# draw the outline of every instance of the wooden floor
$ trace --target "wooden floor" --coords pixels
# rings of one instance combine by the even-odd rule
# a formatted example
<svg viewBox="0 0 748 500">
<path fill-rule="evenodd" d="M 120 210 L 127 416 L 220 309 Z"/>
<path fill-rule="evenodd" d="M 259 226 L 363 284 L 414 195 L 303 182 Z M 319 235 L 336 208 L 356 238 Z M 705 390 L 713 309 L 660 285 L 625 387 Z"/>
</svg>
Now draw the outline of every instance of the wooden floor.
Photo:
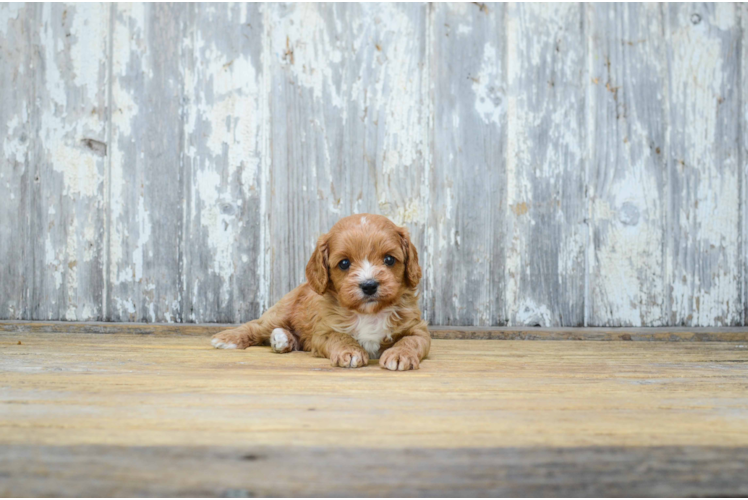
<svg viewBox="0 0 748 500">
<path fill-rule="evenodd" d="M 0 496 L 106 496 L 115 495 L 246 496 L 329 495 L 333 496 L 432 495 L 442 496 L 651 495 L 748 495 L 748 342 L 631 342 L 434 340 L 431 357 L 415 372 L 387 372 L 374 365 L 358 370 L 331 369 L 327 360 L 310 357 L 307 353 L 273 354 L 267 346 L 240 351 L 213 350 L 206 337 L 173 335 L 0 333 Z"/>
</svg>

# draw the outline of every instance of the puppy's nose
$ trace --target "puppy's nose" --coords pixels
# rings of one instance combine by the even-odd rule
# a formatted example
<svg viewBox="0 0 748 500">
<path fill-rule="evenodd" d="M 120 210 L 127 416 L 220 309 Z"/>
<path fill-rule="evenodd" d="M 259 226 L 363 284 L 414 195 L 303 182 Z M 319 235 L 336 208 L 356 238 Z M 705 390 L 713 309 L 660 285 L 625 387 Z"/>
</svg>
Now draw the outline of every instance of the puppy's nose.
<svg viewBox="0 0 748 500">
<path fill-rule="evenodd" d="M 379 283 L 374 280 L 368 280 L 360 284 L 360 287 L 366 295 L 371 295 L 375 294 L 378 288 Z"/>
</svg>

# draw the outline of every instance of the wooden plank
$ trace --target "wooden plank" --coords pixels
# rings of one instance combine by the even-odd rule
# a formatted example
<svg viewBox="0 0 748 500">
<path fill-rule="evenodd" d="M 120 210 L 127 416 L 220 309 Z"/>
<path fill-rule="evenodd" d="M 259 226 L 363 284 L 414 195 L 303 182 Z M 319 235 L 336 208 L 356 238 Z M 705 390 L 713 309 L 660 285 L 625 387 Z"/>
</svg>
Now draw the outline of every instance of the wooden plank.
<svg viewBox="0 0 748 500">
<path fill-rule="evenodd" d="M 195 497 L 575 497 L 743 497 L 748 495 L 748 482 L 744 473 L 748 465 L 748 447 L 618 447 L 451 449 L 412 448 L 401 450 L 321 447 L 313 448 L 279 447 L 204 447 L 180 446 L 123 447 L 100 445 L 54 447 L 56 446 L 5 446 L 0 453 L 0 466 L 8 475 L 3 482 L 5 495 L 11 497 L 110 497 L 114 496 Z"/>
<path fill-rule="evenodd" d="M 425 268 L 423 303 L 426 318 L 441 325 L 739 325 L 748 322 L 747 139 L 745 5 L 601 6 L 418 5 L 114 6 L 68 4 L 37 6 L 0 5 L 2 85 L 0 183 L 11 194 L 0 199 L 0 314 L 1 318 L 150 321 L 242 321 L 254 317 L 299 282 L 317 236 L 344 214 L 368 211 L 382 213 L 411 228 Z"/>
<path fill-rule="evenodd" d="M 699 327 L 695 328 L 679 327 L 638 328 L 624 327 L 612 328 L 588 327 L 581 328 L 573 327 L 566 328 L 552 327 L 474 327 L 430 326 L 430 332 L 433 339 L 446 340 L 570 340 L 597 341 L 649 341 L 690 342 L 713 341 L 743 342 L 748 341 L 748 327 Z M 229 324 L 195 324 L 153 323 L 61 322 L 9 321 L 0 321 L 0 331 L 19 333 L 65 333 L 161 335 L 180 335 L 209 336 L 235 325 Z"/>
<path fill-rule="evenodd" d="M 581 6 L 577 4 L 512 4 L 507 7 L 507 74 L 509 93 L 507 108 L 507 197 L 505 299 L 509 325 L 578 326 L 584 325 L 586 218 L 584 162 L 584 111 L 585 49 Z"/>
<path fill-rule="evenodd" d="M 31 319 L 28 299 L 30 278 L 33 274 L 32 260 L 29 255 L 30 206 L 34 184 L 34 176 L 32 166 L 36 108 L 34 101 L 35 78 L 34 71 L 40 64 L 34 48 L 33 29 L 37 14 L 37 4 L 3 3 L 0 7 L 0 138 L 0 186 L 4 192 L 0 199 L 0 318 Z"/>
<path fill-rule="evenodd" d="M 34 271 L 30 285 L 30 316 L 38 319 L 103 320 L 103 306 L 106 212 L 104 203 L 107 145 L 109 22 L 110 8 L 105 4 L 47 4 L 40 7 L 39 25 L 33 27 L 39 38 L 39 66 L 33 71 L 36 78 L 35 105 L 39 108 L 34 141 L 34 186 L 29 216 L 32 220 L 30 257 L 34 262 Z"/>
<path fill-rule="evenodd" d="M 270 121 L 271 162 L 267 187 L 267 230 L 266 263 L 270 305 L 304 280 L 304 269 L 318 238 L 340 218 L 353 213 L 380 213 L 408 226 L 416 245 L 423 252 L 426 211 L 425 167 L 429 156 L 426 87 L 422 82 L 425 56 L 426 6 L 413 4 L 273 4 L 267 6 L 270 39 L 267 53 L 270 84 Z"/>
<path fill-rule="evenodd" d="M 434 4 L 432 28 L 433 60 L 431 71 L 434 89 L 434 155 L 430 186 L 430 235 L 428 259 L 428 321 L 440 325 L 504 325 L 504 221 L 506 197 L 506 179 L 503 160 L 506 152 L 506 48 L 503 25 L 505 5 L 453 4 Z"/>
<path fill-rule="evenodd" d="M 265 32 L 259 4 L 192 4 L 189 9 L 189 42 L 185 57 L 185 132 L 184 171 L 185 181 L 184 274 L 183 319 L 190 322 L 242 322 L 258 317 L 261 311 L 260 270 L 262 266 L 260 201 L 263 193 L 260 177 L 264 135 L 262 102 L 265 98 L 262 82 L 262 38 Z"/>
<path fill-rule="evenodd" d="M 740 3 L 741 34 L 741 79 L 740 83 L 742 108 L 740 112 L 739 131 L 738 137 L 743 139 L 739 145 L 739 182 L 741 189 L 741 197 L 740 201 L 741 209 L 741 244 L 740 253 L 742 261 L 742 286 L 741 295 L 743 311 L 743 325 L 748 325 L 748 4 Z"/>
<path fill-rule="evenodd" d="M 738 62 L 740 31 L 735 4 L 668 4 L 668 32 L 670 133 L 669 176 L 670 189 L 668 262 L 671 291 L 670 325 L 739 325 L 743 320 L 739 278 L 739 231 L 738 114 L 739 105 Z"/>
<path fill-rule="evenodd" d="M 108 273 L 109 288 L 106 319 L 114 321 L 182 321 L 182 247 L 184 180 L 182 167 L 183 155 L 183 87 L 186 5 L 148 4 L 114 5 L 112 65 L 113 70 L 111 151 L 109 169 L 109 200 Z"/>
<path fill-rule="evenodd" d="M 589 313 L 588 326 L 659 326 L 667 323 L 667 297 L 665 283 L 665 225 L 667 201 L 667 112 L 666 97 L 667 67 L 662 10 L 659 4 L 611 4 L 587 5 L 590 80 L 588 85 L 588 140 L 590 162 L 588 177 L 591 235 L 589 243 Z"/>
<path fill-rule="evenodd" d="M 375 363 L 357 370 L 333 369 L 327 360 L 301 352 L 279 356 L 265 346 L 230 352 L 212 349 L 204 337 L 121 335 L 29 334 L 1 333 L 0 338 L 1 379 L 0 404 L 0 451 L 11 445 L 42 446 L 109 445 L 123 447 L 171 446 L 290 447 L 327 447 L 357 450 L 375 448 L 397 453 L 405 449 L 631 447 L 673 446 L 748 447 L 746 380 L 748 373 L 748 348 L 745 342 L 692 342 L 688 343 L 464 341 L 435 340 L 420 370 L 406 373 L 384 371 Z"/>
</svg>

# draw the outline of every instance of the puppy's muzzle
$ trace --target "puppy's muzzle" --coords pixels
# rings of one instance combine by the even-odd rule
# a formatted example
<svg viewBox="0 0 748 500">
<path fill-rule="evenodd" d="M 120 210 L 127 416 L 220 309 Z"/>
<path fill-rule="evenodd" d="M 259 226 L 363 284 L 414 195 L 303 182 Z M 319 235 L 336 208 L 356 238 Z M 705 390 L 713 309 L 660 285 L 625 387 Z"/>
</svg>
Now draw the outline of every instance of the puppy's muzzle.
<svg viewBox="0 0 748 500">
<path fill-rule="evenodd" d="M 359 285 L 364 294 L 368 296 L 372 296 L 377 292 L 379 284 L 376 280 L 367 280 Z"/>
</svg>

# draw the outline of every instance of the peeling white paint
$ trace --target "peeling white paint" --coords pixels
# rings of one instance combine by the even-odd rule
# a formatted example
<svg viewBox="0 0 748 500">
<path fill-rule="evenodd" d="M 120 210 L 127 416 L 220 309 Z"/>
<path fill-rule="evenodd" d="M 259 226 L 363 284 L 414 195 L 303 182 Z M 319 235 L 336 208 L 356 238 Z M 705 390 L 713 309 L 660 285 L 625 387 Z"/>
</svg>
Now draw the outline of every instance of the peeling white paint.
<svg viewBox="0 0 748 500">
<path fill-rule="evenodd" d="M 547 306 L 543 304 L 536 304 L 532 299 L 524 298 L 518 303 L 514 319 L 514 324 L 521 326 L 539 326 L 543 327 L 554 326 L 556 323 L 554 316 Z"/>
<path fill-rule="evenodd" d="M 700 20 L 695 24 L 692 9 L 681 6 L 674 7 L 672 15 L 674 23 L 669 42 L 673 120 L 672 175 L 680 189 L 672 193 L 678 205 L 677 224 L 673 229 L 675 242 L 671 281 L 671 320 L 688 325 L 734 325 L 743 321 L 740 292 L 739 274 L 734 272 L 740 261 L 738 232 L 740 199 L 737 158 L 735 100 L 729 101 L 736 73 L 726 71 L 738 60 L 735 51 L 739 34 L 734 4 L 729 4 L 715 9 L 713 14 L 705 10 L 698 13 Z"/>
<path fill-rule="evenodd" d="M 315 4 L 300 3 L 286 6 L 285 16 L 271 16 L 271 43 L 275 50 L 274 57 L 281 61 L 284 67 L 293 75 L 294 81 L 303 86 L 313 90 L 315 100 L 326 100 L 328 104 L 343 109 L 343 100 L 339 90 L 339 83 L 334 77 L 332 66 L 341 63 L 343 56 L 342 48 L 339 41 L 331 38 L 319 11 L 319 6 Z"/>
<path fill-rule="evenodd" d="M 196 175 L 196 184 L 199 188 L 200 197 L 194 197 L 194 203 L 201 203 L 201 223 L 207 232 L 207 241 L 212 252 L 213 271 L 224 280 L 227 285 L 233 272 L 233 266 L 232 262 L 234 234 L 228 229 L 235 226 L 235 216 L 222 213 L 221 207 L 227 199 L 221 195 L 221 182 L 220 175 L 213 171 L 198 171 Z M 193 212 L 199 208 L 193 207 Z"/>
<path fill-rule="evenodd" d="M 494 123 L 499 126 L 501 117 L 505 111 L 504 105 L 505 99 L 504 93 L 501 88 L 503 80 L 501 73 L 501 67 L 497 62 L 497 50 L 491 42 L 484 43 L 482 62 L 480 72 L 476 75 L 471 77 L 475 94 L 475 107 L 476 111 L 486 124 Z"/>
<path fill-rule="evenodd" d="M 587 301 L 585 318 L 597 323 L 655 326 L 667 321 L 702 326 L 742 322 L 746 286 L 736 269 L 747 267 L 738 225 L 745 234 L 745 165 L 738 165 L 734 122 L 748 123 L 748 106 L 735 113 L 736 68 L 740 33 L 735 5 L 641 7 L 642 16 L 620 6 L 621 29 L 649 30 L 625 43 L 614 29 L 592 37 L 591 5 L 494 5 L 486 12 L 472 4 L 427 7 L 386 4 L 358 5 L 216 5 L 172 7 L 184 16 L 160 20 L 154 7 L 145 4 L 38 6 L 8 4 L 0 7 L 0 37 L 5 46 L 31 50 L 13 39 L 38 11 L 42 22 L 30 36 L 40 51 L 18 67 L 17 82 L 29 82 L 28 67 L 39 73 L 34 109 L 16 105 L 0 112 L 5 131 L 0 179 L 14 204 L 23 193 L 5 165 L 33 162 L 40 175 L 33 188 L 40 245 L 38 276 L 27 277 L 46 299 L 42 319 L 90 320 L 100 315 L 96 279 L 105 269 L 112 294 L 103 300 L 124 320 L 176 321 L 201 319 L 218 305 L 242 314 L 256 310 L 241 297 L 267 308 L 271 286 L 279 290 L 300 277 L 274 269 L 284 259 L 305 260 L 309 236 L 348 212 L 377 211 L 411 228 L 421 252 L 426 306 L 440 308 L 427 314 L 445 321 L 551 325 L 578 320 L 579 297 Z M 471 73 L 449 75 L 463 80 L 462 95 L 434 101 L 434 87 L 444 75 L 436 33 L 471 49 Z M 181 127 L 182 150 L 166 159 L 150 157 L 153 137 L 142 137 L 142 126 L 153 123 L 151 104 L 178 98 L 180 115 L 164 117 L 165 127 Z M 486 214 L 471 213 L 481 202 L 465 204 L 479 182 L 494 182 L 498 164 L 507 198 L 485 201 Z M 594 160 L 612 164 L 582 171 L 597 149 L 593 127 L 605 127 L 613 156 Z M 606 67 L 596 48 L 622 51 L 624 61 L 647 60 L 646 69 Z M 173 201 L 182 190 L 186 201 L 174 203 L 174 220 L 165 221 L 153 193 L 161 189 Z M 649 105 L 624 93 L 650 78 L 660 78 Z M 448 157 L 432 163 L 444 146 L 432 137 L 436 116 L 438 125 L 454 131 Z M 151 46 L 162 21 L 181 38 L 168 48 Z M 463 289 L 443 286 L 439 274 L 459 263 Z M 275 177 L 286 166 L 295 176 L 294 197 L 283 198 L 277 192 L 287 181 Z M 178 172 L 167 187 L 154 185 L 150 174 L 163 167 Z M 185 271 L 172 271 L 157 260 L 182 251 Z M 618 98 L 612 109 L 622 117 L 598 122 L 597 107 Z M 83 138 L 107 143 L 106 157 L 84 145 Z M 283 148 L 294 162 L 303 154 L 303 168 L 272 156 Z M 443 8 L 456 20 L 447 27 L 435 21 Z M 584 97 L 589 125 L 583 131 L 579 111 Z M 171 49 L 168 71 L 153 64 Z M 21 315 L 22 305 L 9 302 L 1 310 Z M 289 102 L 271 101 L 281 84 Z M 490 131 L 472 142 L 472 127 Z M 182 272 L 183 290 L 168 289 Z M 243 41 L 249 24 L 259 40 Z M 153 78 L 176 68 L 154 87 Z M 589 273 L 589 288 L 580 287 L 583 274 Z M 500 24 L 507 36 L 489 30 Z"/>
<path fill-rule="evenodd" d="M 507 100 L 507 184 L 505 293 L 507 318 L 511 324 L 523 324 L 523 304 L 528 301 L 549 307 L 547 314 L 540 316 L 548 326 L 563 321 L 567 324 L 578 324 L 585 313 L 583 300 L 585 231 L 583 224 L 584 197 L 580 182 L 572 192 L 562 190 L 560 185 L 566 175 L 577 177 L 583 168 L 581 117 L 577 112 L 582 97 L 580 77 L 583 66 L 581 22 L 579 6 L 574 4 L 556 4 L 549 6 L 530 4 L 511 5 L 507 9 L 507 67 L 510 96 Z M 548 270 L 539 275 L 536 268 L 540 260 Z"/>
<path fill-rule="evenodd" d="M 109 21 L 108 16 L 109 6 L 90 3 L 81 3 L 67 6 L 68 16 L 72 17 L 71 33 L 77 39 L 71 45 L 71 59 L 75 86 L 85 89 L 87 101 L 93 103 L 97 102 L 101 83 L 101 74 L 106 71 L 107 61 L 103 58 L 91 57 L 91 54 L 108 54 Z"/>
<path fill-rule="evenodd" d="M 6 124 L 6 129 L 7 133 L 3 141 L 3 151 L 6 161 L 14 161 L 20 163 L 25 163 L 28 146 L 26 142 L 21 142 L 18 137 L 23 133 L 24 127 L 29 119 L 25 104 L 20 116 L 15 114 Z"/>
<path fill-rule="evenodd" d="M 0 10 L 0 36 L 7 36 L 10 24 L 22 17 L 22 13 L 26 7 L 23 3 L 17 2 L 11 2 L 9 3 L 5 3 Z"/>
<path fill-rule="evenodd" d="M 132 253 L 132 258 L 133 272 L 132 279 L 136 282 L 141 282 L 144 276 L 144 270 L 143 266 L 146 249 L 146 247 L 150 240 L 151 232 L 151 221 L 149 213 L 145 206 L 145 201 L 142 195 L 138 198 L 137 220 L 138 226 L 138 237 L 136 245 Z"/>
</svg>

